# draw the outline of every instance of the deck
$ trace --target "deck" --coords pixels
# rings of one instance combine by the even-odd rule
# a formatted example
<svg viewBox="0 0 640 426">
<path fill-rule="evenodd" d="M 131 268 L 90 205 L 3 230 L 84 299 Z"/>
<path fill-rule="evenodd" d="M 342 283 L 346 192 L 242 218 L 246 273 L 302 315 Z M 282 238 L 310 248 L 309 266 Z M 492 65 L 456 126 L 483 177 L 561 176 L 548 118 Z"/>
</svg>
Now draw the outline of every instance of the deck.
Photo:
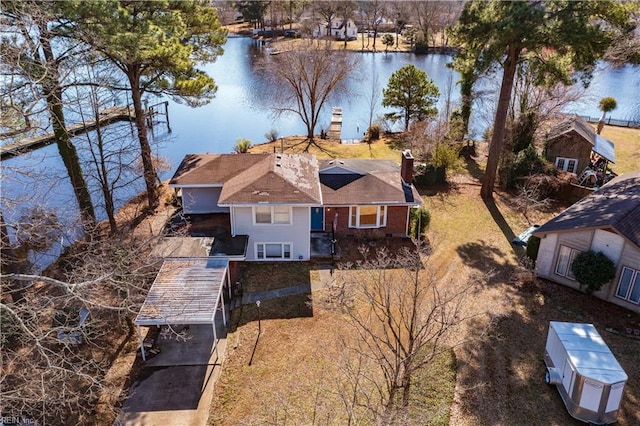
<svg viewBox="0 0 640 426">
<path fill-rule="evenodd" d="M 68 134 L 72 137 L 82 134 L 95 129 L 99 125 L 107 125 L 119 121 L 132 121 L 135 116 L 133 110 L 127 107 L 114 107 L 103 110 L 99 115 L 100 118 L 75 124 L 67 127 Z M 56 139 L 55 134 L 53 132 L 41 135 L 0 146 L 0 159 L 3 160 L 14 157 L 49 144 L 54 143 Z"/>
<path fill-rule="evenodd" d="M 342 107 L 332 107 L 332 116 L 330 125 L 329 130 L 329 137 L 333 139 L 341 139 L 342 119 Z"/>
</svg>

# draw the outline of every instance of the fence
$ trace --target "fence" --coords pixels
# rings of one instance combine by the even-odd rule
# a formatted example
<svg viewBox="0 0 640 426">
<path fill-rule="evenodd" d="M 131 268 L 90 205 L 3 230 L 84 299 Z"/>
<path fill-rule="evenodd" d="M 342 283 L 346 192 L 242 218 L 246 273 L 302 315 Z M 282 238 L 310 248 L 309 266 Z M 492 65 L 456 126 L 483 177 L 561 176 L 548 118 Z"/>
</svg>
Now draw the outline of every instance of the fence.
<svg viewBox="0 0 640 426">
<path fill-rule="evenodd" d="M 622 127 L 636 128 L 640 128 L 640 122 L 631 120 L 620 120 L 609 117 L 604 120 L 605 124 Z M 587 116 L 581 116 L 579 117 L 591 123 L 597 123 L 600 119 Z"/>
</svg>

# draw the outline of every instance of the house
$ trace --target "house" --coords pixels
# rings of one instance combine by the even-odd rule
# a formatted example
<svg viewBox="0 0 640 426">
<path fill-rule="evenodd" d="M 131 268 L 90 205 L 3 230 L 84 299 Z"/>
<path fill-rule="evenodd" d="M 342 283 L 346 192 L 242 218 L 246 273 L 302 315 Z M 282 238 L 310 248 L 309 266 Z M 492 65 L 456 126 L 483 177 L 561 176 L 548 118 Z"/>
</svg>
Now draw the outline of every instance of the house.
<svg viewBox="0 0 640 426">
<path fill-rule="evenodd" d="M 168 185 L 179 191 L 184 214 L 202 216 L 209 214 L 228 215 L 231 237 L 247 236 L 245 260 L 308 260 L 311 256 L 311 244 L 312 232 L 331 232 L 332 236 L 369 236 L 373 233 L 383 236 L 395 237 L 408 235 L 409 211 L 423 202 L 412 184 L 413 158 L 409 151 L 404 151 L 401 166 L 392 160 L 317 160 L 313 154 L 216 154 L 186 155 Z"/>
<path fill-rule="evenodd" d="M 348 19 L 345 24 L 343 20 L 340 19 L 336 19 L 331 21 L 331 27 L 325 22 L 316 24 L 313 31 L 313 37 L 317 38 L 325 36 L 332 36 L 339 40 L 349 40 L 355 40 L 357 37 L 357 27 L 352 19 Z"/>
<path fill-rule="evenodd" d="M 347 159 L 321 160 L 319 174 L 323 197 L 323 209 L 312 213 L 312 230 L 333 231 L 337 235 L 369 235 L 377 233 L 389 237 L 408 236 L 409 215 L 411 207 L 419 206 L 422 202 L 420 196 L 413 185 L 413 158 L 409 150 L 402 154 L 402 162 L 400 166 L 391 160 Z"/>
<path fill-rule="evenodd" d="M 616 277 L 593 295 L 636 312 L 640 312 L 640 171 L 617 177 L 587 197 L 574 204 L 556 217 L 535 230 L 533 234 L 541 239 L 535 267 L 536 275 L 576 289 L 580 287 L 571 270 L 572 261 L 579 252 L 591 250 L 602 252 L 613 261 L 616 267 Z"/>
<path fill-rule="evenodd" d="M 574 116 L 563 121 L 551 129 L 548 135 L 545 150 L 545 156 L 547 160 L 553 163 L 556 169 L 576 174 L 578 178 L 578 184 L 588 186 L 602 185 L 606 180 L 606 168 L 608 162 L 615 163 L 615 155 L 614 144 L 610 141 L 596 133 L 592 126 L 578 116 Z"/>
</svg>

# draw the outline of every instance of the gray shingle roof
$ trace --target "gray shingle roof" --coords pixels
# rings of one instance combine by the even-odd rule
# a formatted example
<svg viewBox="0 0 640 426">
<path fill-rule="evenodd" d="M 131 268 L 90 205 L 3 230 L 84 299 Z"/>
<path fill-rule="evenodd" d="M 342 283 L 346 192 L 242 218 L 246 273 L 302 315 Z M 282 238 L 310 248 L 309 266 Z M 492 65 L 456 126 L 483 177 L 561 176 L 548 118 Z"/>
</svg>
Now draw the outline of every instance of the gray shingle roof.
<svg viewBox="0 0 640 426">
<path fill-rule="evenodd" d="M 543 225 L 535 231 L 533 235 L 541 235 L 548 233 L 567 231 L 589 228 L 612 228 L 640 248 L 640 171 L 623 175 L 611 181 L 589 196 L 582 199 Z"/>
<path fill-rule="evenodd" d="M 385 204 L 392 205 L 417 205 L 422 204 L 421 197 L 413 186 L 405 184 L 402 180 L 400 172 L 400 165 L 392 160 L 356 159 L 341 159 L 339 160 L 320 160 L 320 180 L 322 184 L 323 201 L 325 205 L 332 205 L 337 206 L 346 205 Z"/>
</svg>

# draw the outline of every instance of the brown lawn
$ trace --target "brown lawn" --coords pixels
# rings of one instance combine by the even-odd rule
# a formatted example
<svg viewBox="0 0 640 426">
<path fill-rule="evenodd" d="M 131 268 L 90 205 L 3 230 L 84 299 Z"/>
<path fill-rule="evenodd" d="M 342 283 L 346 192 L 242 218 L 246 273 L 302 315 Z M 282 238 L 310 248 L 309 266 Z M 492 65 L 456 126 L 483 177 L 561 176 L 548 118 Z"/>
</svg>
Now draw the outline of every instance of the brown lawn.
<svg viewBox="0 0 640 426">
<path fill-rule="evenodd" d="M 509 242 L 530 224 L 515 208 L 510 195 L 497 190 L 494 203 L 483 203 L 479 194 L 484 155 L 480 154 L 466 163 L 466 172 L 450 178 L 450 183 L 444 187 L 420 188 L 425 204 L 433 215 L 427 235 L 433 248 L 429 268 L 442 283 L 452 287 L 467 286 L 474 275 L 482 277 L 481 285 L 469 293 L 466 314 L 477 316 L 460 334 L 468 342 L 455 348 L 456 379 L 438 383 L 441 401 L 447 401 L 447 391 L 456 386 L 449 411 L 427 423 L 459 425 L 580 424 L 569 416 L 556 389 L 545 385 L 543 355 L 548 324 L 550 320 L 594 323 L 629 376 L 619 420 L 620 425 L 640 425 L 640 341 L 607 330 L 620 331 L 629 326 L 640 327 L 640 317 L 625 310 L 578 292 L 550 282 L 536 279 L 517 262 L 524 252 Z M 337 337 L 350 333 L 344 317 L 324 304 L 324 292 L 315 290 L 311 295 L 294 296 L 268 302 L 260 313 L 262 332 L 257 344 L 258 328 L 256 306 L 247 306 L 233 313 L 234 326 L 229 334 L 227 360 L 212 403 L 210 424 L 345 424 L 335 384 L 339 381 L 338 367 L 342 359 Z M 282 276 L 290 265 L 272 266 L 262 272 L 251 268 L 251 285 L 256 291 L 273 276 L 280 282 L 319 281 L 321 276 L 313 264 L 296 265 L 292 276 Z M 531 221 L 540 223 L 557 214 L 561 206 L 532 213 Z M 448 370 L 445 362 L 437 367 L 444 373 Z"/>
</svg>

